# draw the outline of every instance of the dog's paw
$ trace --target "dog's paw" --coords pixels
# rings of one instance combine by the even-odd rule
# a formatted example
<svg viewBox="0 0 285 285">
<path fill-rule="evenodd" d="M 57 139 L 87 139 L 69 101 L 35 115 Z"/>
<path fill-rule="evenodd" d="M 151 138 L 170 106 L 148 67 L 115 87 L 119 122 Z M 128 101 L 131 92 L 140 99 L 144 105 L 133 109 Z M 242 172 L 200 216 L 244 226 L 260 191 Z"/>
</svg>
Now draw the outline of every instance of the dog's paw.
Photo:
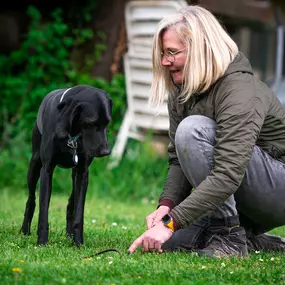
<svg viewBox="0 0 285 285">
<path fill-rule="evenodd" d="M 78 248 L 79 248 L 84 245 L 83 244 L 82 242 L 74 241 L 73 239 L 73 244 Z"/>
<path fill-rule="evenodd" d="M 30 227 L 28 224 L 27 226 L 23 225 L 20 230 L 20 232 L 21 232 L 25 235 L 31 235 L 30 228 Z"/>
<path fill-rule="evenodd" d="M 80 247 L 83 245 L 83 238 L 78 238 L 76 239 L 74 235 L 72 238 L 73 244 L 79 248 Z"/>
<path fill-rule="evenodd" d="M 46 246 L 48 243 L 48 234 L 44 234 L 42 235 L 38 235 L 37 245 L 40 246 Z"/>
<path fill-rule="evenodd" d="M 48 241 L 46 240 L 47 241 L 42 240 L 38 240 L 37 242 L 37 246 L 41 247 L 46 246 L 48 245 Z"/>
</svg>

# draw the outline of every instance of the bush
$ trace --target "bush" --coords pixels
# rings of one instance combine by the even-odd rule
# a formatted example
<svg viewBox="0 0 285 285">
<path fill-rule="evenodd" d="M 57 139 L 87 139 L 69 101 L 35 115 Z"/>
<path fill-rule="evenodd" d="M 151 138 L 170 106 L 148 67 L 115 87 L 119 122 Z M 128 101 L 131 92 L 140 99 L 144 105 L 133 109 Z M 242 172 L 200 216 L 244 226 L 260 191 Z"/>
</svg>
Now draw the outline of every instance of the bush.
<svg viewBox="0 0 285 285">
<path fill-rule="evenodd" d="M 51 15 L 52 21 L 43 23 L 39 11 L 33 7 L 29 7 L 27 12 L 31 19 L 29 29 L 20 48 L 9 55 L 0 55 L 0 76 L 1 87 L 0 106 L 0 129 L 3 134 L 9 134 L 10 137 L 0 137 L 2 147 L 22 130 L 30 130 L 35 120 L 39 105 L 45 95 L 52 90 L 59 88 L 64 88 L 80 84 L 88 84 L 98 88 L 104 89 L 110 95 L 114 102 L 113 122 L 116 122 L 109 127 L 112 134 L 116 133 L 119 127 L 122 116 L 125 110 L 126 101 L 124 76 L 119 74 L 115 75 L 111 82 L 90 76 L 88 68 L 84 70 L 80 69 L 70 58 L 72 50 L 76 48 L 93 37 L 93 32 L 89 29 L 69 29 L 69 25 L 63 22 L 60 9 L 55 10 Z M 4 129 L 12 123 L 13 128 L 9 133 Z M 86 60 L 90 61 L 90 57 L 86 56 Z"/>
<path fill-rule="evenodd" d="M 56 88 L 64 88 L 80 84 L 88 84 L 105 90 L 113 100 L 112 122 L 111 122 L 108 135 L 111 146 L 113 145 L 125 112 L 126 104 L 125 77 L 117 73 L 110 82 L 90 76 L 88 69 L 90 65 L 90 55 L 86 57 L 87 62 L 85 68 L 80 68 L 69 58 L 72 50 L 91 38 L 94 34 L 88 29 L 70 29 L 61 17 L 62 12 L 59 8 L 51 14 L 52 21 L 43 23 L 39 12 L 35 7 L 31 7 L 27 10 L 31 20 L 29 29 L 20 48 L 7 56 L 0 55 L 0 70 L 5 71 L 0 73 L 1 90 L 0 103 L 0 128 L 1 132 L 0 143 L 0 188 L 11 188 L 11 191 L 26 189 L 26 177 L 31 151 L 31 141 L 32 127 L 36 118 L 38 108 L 45 94 Z M 120 167 L 112 170 L 107 169 L 108 157 L 95 159 L 90 168 L 90 176 L 89 191 L 100 196 L 108 196 L 117 199 L 141 199 L 145 197 L 150 200 L 155 199 L 161 190 L 166 173 L 166 158 L 157 157 L 152 151 L 149 143 L 143 144 L 130 140 L 128 146 L 129 151 L 121 162 Z M 56 168 L 53 181 L 53 191 L 61 193 L 65 192 L 69 193 L 71 188 L 71 170 Z M 98 50 L 103 50 L 100 44 L 100 48 L 94 47 L 98 57 Z"/>
</svg>

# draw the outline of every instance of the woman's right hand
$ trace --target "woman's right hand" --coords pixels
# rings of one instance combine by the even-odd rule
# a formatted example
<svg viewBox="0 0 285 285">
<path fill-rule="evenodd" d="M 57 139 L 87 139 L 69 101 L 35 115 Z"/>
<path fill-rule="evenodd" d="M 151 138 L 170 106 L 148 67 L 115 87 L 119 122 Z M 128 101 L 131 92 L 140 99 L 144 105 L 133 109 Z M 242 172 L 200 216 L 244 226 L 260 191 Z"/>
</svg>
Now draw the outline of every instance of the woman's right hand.
<svg viewBox="0 0 285 285">
<path fill-rule="evenodd" d="M 146 217 L 147 230 L 153 227 L 159 222 L 161 221 L 162 217 L 170 212 L 170 208 L 167 206 L 161 206 L 152 213 Z"/>
</svg>

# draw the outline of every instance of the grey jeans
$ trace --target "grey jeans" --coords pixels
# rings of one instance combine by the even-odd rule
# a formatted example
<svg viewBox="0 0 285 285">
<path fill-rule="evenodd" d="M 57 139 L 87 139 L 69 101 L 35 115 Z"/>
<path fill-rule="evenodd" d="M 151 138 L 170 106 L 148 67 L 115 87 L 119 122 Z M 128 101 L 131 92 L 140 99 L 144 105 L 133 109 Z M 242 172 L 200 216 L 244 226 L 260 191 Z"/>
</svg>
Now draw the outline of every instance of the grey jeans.
<svg viewBox="0 0 285 285">
<path fill-rule="evenodd" d="M 247 230 L 256 234 L 263 233 L 277 227 L 285 224 L 285 164 L 279 161 L 274 159 L 260 148 L 255 146 L 243 180 L 240 186 L 234 195 L 230 196 L 218 210 L 206 214 L 198 221 L 188 228 L 177 231 L 173 236 L 174 239 L 182 240 L 191 247 L 191 243 L 194 244 L 199 235 L 208 227 L 230 226 L 239 223 Z M 212 120 L 206 117 L 197 115 L 193 115 L 186 118 L 180 123 L 177 129 L 175 138 L 176 150 L 180 164 L 188 180 L 195 189 L 207 176 L 210 172 L 213 166 L 213 153 L 215 141 L 216 129 L 216 123 Z M 240 217 L 238 223 L 236 217 Z M 189 244 L 189 237 L 192 242 Z"/>
</svg>

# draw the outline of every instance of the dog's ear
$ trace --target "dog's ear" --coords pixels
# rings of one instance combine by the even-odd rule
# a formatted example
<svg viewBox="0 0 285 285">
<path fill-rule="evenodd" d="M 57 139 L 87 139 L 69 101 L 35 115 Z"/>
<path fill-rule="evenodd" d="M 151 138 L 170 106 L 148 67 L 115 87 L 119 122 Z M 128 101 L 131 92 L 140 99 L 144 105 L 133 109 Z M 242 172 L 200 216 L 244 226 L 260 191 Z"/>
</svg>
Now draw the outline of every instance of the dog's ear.
<svg viewBox="0 0 285 285">
<path fill-rule="evenodd" d="M 110 112 L 112 113 L 113 102 L 111 98 L 109 96 L 109 100 Z"/>
<path fill-rule="evenodd" d="M 57 106 L 57 108 L 60 112 L 64 107 L 65 105 L 66 107 L 67 102 L 66 101 L 62 101 L 64 102 L 60 102 Z"/>
<path fill-rule="evenodd" d="M 112 117 L 112 114 L 113 102 L 109 95 L 107 94 L 109 93 L 105 93 L 104 92 L 105 96 L 104 100 L 102 100 L 102 104 L 104 105 L 104 116 L 106 116 L 106 118 L 110 121 Z"/>
<path fill-rule="evenodd" d="M 70 118 L 74 109 L 78 103 L 76 102 L 78 101 L 71 99 L 73 98 L 68 98 L 68 99 L 64 101 L 59 103 L 57 106 L 60 116 L 59 115 L 59 120 L 57 123 L 56 130 L 56 134 L 59 139 L 63 139 L 67 137 L 70 130 Z"/>
<path fill-rule="evenodd" d="M 76 124 L 78 117 L 79 119 L 79 113 L 80 115 L 82 103 L 78 103 L 73 109 L 70 115 L 69 122 L 70 126 L 74 126 L 74 124 Z"/>
</svg>

